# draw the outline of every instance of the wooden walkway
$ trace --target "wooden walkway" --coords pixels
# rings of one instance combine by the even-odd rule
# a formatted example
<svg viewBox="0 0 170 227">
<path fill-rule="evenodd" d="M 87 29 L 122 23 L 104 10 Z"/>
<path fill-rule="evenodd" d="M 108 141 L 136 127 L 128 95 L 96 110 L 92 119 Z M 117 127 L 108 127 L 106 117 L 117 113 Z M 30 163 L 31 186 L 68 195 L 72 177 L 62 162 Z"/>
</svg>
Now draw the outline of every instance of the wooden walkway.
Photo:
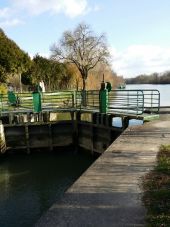
<svg viewBox="0 0 170 227">
<path fill-rule="evenodd" d="M 100 227 L 123 227 L 130 226 L 132 227 L 145 226 L 145 217 L 146 211 L 141 202 L 141 191 L 140 187 L 141 181 L 141 177 L 151 169 L 155 163 L 155 158 L 161 144 L 166 144 L 170 143 L 170 118 L 167 114 L 163 119 L 154 121 L 141 126 L 129 127 L 96 161 L 72 186 L 64 195 L 61 200 L 55 203 L 49 210 L 39 221 L 36 226 L 42 226 L 47 227 L 58 226 L 81 227 L 85 226 Z"/>
</svg>

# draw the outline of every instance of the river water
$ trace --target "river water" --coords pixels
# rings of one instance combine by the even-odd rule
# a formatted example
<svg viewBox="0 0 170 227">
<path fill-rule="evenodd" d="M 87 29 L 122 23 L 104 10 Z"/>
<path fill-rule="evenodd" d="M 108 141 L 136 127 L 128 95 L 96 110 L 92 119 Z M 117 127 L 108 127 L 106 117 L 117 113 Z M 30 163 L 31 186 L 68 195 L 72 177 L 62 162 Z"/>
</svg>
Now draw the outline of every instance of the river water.
<svg viewBox="0 0 170 227">
<path fill-rule="evenodd" d="M 0 157 L 0 227 L 29 227 L 36 223 L 43 213 L 63 194 L 66 189 L 71 186 L 76 179 L 91 165 L 95 158 L 90 155 L 91 154 L 83 153 L 74 154 L 73 152 L 64 152 L 39 153 L 27 155 L 15 154 Z"/>
<path fill-rule="evenodd" d="M 136 84 L 132 85 L 128 85 L 127 84 L 126 89 L 153 89 L 159 90 L 160 94 L 160 105 L 163 106 L 170 106 L 170 84 L 165 85 L 161 85 L 157 84 L 159 85 L 145 84 Z"/>
</svg>

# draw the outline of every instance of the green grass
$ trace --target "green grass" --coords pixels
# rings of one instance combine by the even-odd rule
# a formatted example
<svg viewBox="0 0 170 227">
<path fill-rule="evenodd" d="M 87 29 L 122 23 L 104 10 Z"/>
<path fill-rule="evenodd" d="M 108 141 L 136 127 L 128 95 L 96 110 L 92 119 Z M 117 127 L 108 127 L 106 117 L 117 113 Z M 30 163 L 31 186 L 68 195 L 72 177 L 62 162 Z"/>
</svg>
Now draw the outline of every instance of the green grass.
<svg viewBox="0 0 170 227">
<path fill-rule="evenodd" d="M 157 162 L 155 167 L 154 170 L 145 175 L 143 179 L 143 191 L 144 189 L 143 200 L 144 204 L 147 209 L 147 216 L 146 220 L 147 224 L 148 227 L 169 227 L 170 225 L 170 145 L 162 145 L 159 152 L 157 156 Z"/>
</svg>

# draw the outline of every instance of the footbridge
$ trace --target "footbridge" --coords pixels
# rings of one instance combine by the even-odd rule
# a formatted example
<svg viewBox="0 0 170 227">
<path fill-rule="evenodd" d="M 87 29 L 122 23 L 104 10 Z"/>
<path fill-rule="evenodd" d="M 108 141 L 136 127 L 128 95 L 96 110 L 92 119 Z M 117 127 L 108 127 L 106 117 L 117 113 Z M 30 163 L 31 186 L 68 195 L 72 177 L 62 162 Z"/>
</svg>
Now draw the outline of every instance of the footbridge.
<svg viewBox="0 0 170 227">
<path fill-rule="evenodd" d="M 159 117 L 160 103 L 160 93 L 156 90 L 113 90 L 108 93 L 103 103 L 100 96 L 100 91 L 89 90 L 84 92 L 78 91 L 61 91 L 41 93 L 21 93 L 13 94 L 12 98 L 7 95 L 1 95 L 0 110 L 0 119 L 4 128 L 4 136 L 1 132 L 1 137 L 4 138 L 3 147 L 8 150 L 12 149 L 17 151 L 24 149 L 29 153 L 31 149 L 36 149 L 47 148 L 51 150 L 57 147 L 74 145 L 74 149 L 81 147 L 91 151 L 92 152 L 103 153 L 108 146 L 128 127 L 130 120 L 134 119 L 146 121 Z"/>
<path fill-rule="evenodd" d="M 46 112 L 70 112 L 74 111 L 89 112 L 100 112 L 100 105 L 101 105 L 99 96 L 100 90 L 90 90 L 85 92 L 77 91 L 61 91 L 40 93 L 40 96 L 37 97 L 35 93 L 15 93 L 16 98 L 15 101 L 11 101 L 8 94 L 0 94 L 0 116 L 6 116 L 12 114 L 17 115 L 21 115 L 24 113 L 32 113 L 34 114 Z M 160 106 L 160 94 L 158 90 L 113 90 L 108 93 L 106 111 L 105 109 L 104 113 L 126 116 L 124 115 L 132 116 L 138 118 L 144 119 L 147 115 L 159 114 Z"/>
</svg>

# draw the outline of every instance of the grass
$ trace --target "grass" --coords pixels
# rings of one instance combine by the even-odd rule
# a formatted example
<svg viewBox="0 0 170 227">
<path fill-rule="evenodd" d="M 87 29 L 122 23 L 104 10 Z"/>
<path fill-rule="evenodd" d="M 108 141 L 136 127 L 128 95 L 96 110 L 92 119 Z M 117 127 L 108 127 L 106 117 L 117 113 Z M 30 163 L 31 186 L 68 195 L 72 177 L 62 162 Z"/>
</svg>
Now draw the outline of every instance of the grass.
<svg viewBox="0 0 170 227">
<path fill-rule="evenodd" d="M 150 172 L 146 175 L 144 176 L 143 181 L 143 191 L 144 189 L 143 200 L 144 204 L 147 209 L 147 216 L 146 220 L 147 224 L 148 227 L 169 227 L 170 225 L 170 145 L 161 145 L 160 150 L 158 153 L 157 158 L 157 162 L 155 168 Z"/>
</svg>

